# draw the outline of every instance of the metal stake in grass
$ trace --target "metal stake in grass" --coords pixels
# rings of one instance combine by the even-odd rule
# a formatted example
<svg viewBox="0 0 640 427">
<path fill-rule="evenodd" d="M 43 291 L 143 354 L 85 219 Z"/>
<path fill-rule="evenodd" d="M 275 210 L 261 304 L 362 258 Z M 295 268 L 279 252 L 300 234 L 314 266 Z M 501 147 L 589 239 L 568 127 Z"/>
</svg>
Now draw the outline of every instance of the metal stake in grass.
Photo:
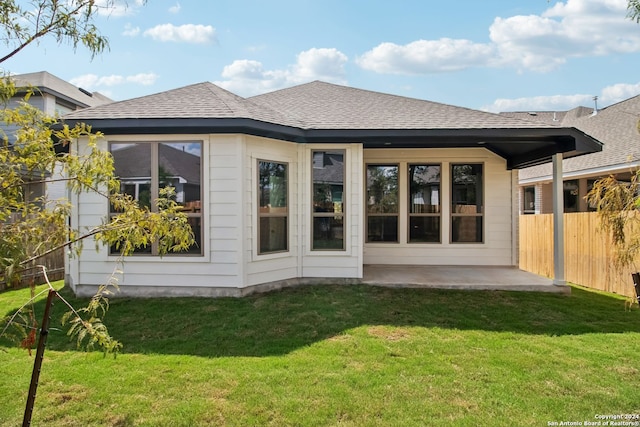
<svg viewBox="0 0 640 427">
<path fill-rule="evenodd" d="M 47 338 L 49 330 L 50 317 L 50 313 L 53 302 L 53 298 L 57 296 L 57 292 L 53 289 L 50 289 L 48 293 L 41 326 L 40 331 L 37 348 L 27 400 L 23 420 L 22 426 L 26 427 L 30 426 L 38 384 L 44 353 Z"/>
</svg>

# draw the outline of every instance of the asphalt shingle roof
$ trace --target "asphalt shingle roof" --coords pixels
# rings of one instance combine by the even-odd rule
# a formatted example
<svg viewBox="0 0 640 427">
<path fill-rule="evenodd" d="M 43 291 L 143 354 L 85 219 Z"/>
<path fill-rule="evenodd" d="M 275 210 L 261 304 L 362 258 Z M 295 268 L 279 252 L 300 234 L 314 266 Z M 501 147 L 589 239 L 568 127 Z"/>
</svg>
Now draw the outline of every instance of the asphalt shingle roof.
<svg viewBox="0 0 640 427">
<path fill-rule="evenodd" d="M 507 159 L 509 168 L 523 167 L 545 161 L 558 151 L 564 151 L 568 157 L 599 149 L 598 143 L 582 133 L 543 122 L 538 122 L 438 103 L 316 81 L 245 99 L 208 82 L 200 83 L 160 93 L 76 111 L 64 116 L 65 121 L 83 121 L 106 133 L 139 134 L 180 133 L 242 133 L 296 142 L 313 143 L 361 142 L 368 148 L 383 147 L 484 147 Z"/>
<path fill-rule="evenodd" d="M 285 115 L 295 117 L 306 124 L 307 129 L 455 129 L 549 127 L 547 124 L 535 124 L 490 113 L 428 101 L 365 90 L 342 86 L 318 81 L 249 98 L 253 102 L 266 107 L 275 109 Z"/>
<path fill-rule="evenodd" d="M 582 106 L 564 113 L 560 125 L 564 127 L 574 127 L 595 138 L 603 143 L 603 150 L 583 156 L 570 158 L 563 161 L 563 171 L 567 173 L 619 166 L 624 168 L 627 163 L 640 161 L 640 133 L 638 129 L 638 123 L 640 119 L 640 94 L 621 102 L 602 109 L 593 115 L 593 110 Z M 551 176 L 552 168 L 549 163 L 529 168 L 522 169 L 519 176 L 521 180 Z M 506 115 L 515 115 L 527 113 L 502 113 Z"/>
<path fill-rule="evenodd" d="M 209 82 L 203 82 L 155 94 L 112 103 L 71 113 L 64 117 L 68 120 L 108 119 L 195 119 L 226 119 L 245 118 L 297 127 L 302 127 L 301 123 L 266 107 L 257 105 Z"/>
<path fill-rule="evenodd" d="M 245 118 L 305 129 L 492 129 L 547 128 L 552 126 L 545 123 L 535 123 L 471 109 L 315 81 L 310 83 L 249 98 L 242 98 L 211 83 L 205 82 L 151 95 L 113 103 L 71 113 L 64 117 L 69 120 L 108 119 L 175 118 Z"/>
</svg>

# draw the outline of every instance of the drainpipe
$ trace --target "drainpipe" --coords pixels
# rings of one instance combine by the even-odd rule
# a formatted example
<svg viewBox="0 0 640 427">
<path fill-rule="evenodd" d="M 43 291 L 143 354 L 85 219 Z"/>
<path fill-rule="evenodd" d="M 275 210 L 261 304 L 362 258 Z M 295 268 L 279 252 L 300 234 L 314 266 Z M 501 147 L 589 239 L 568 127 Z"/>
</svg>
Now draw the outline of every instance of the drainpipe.
<svg viewBox="0 0 640 427">
<path fill-rule="evenodd" d="M 560 286 L 566 285 L 564 270 L 564 212 L 563 189 L 563 174 L 562 153 L 553 154 L 552 160 L 553 170 L 553 228 L 554 238 L 554 275 L 553 284 Z"/>
</svg>

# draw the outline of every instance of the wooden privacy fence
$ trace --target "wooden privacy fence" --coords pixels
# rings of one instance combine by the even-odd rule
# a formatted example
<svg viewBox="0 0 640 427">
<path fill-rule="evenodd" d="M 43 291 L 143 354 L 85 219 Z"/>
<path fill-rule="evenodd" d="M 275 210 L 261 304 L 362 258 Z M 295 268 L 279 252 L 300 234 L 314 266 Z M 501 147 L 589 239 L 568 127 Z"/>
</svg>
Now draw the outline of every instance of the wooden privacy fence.
<svg viewBox="0 0 640 427">
<path fill-rule="evenodd" d="M 65 275 L 65 257 L 64 248 L 62 248 L 37 260 L 36 265 L 44 265 L 47 269 L 47 275 L 50 281 L 63 280 Z M 29 267 L 21 274 L 21 282 L 16 287 L 24 287 L 32 284 L 41 284 L 45 282 L 41 267 Z M 0 290 L 6 289 L 7 285 L 0 277 Z"/>
<path fill-rule="evenodd" d="M 600 221 L 596 212 L 564 213 L 565 269 L 565 280 L 572 283 L 595 289 L 619 294 L 635 298 L 635 293 L 631 274 L 635 271 L 631 266 L 621 270 L 616 268 L 613 261 L 611 238 L 604 232 L 600 230 Z M 553 259 L 553 214 L 543 214 L 541 215 L 521 215 L 519 225 L 520 246 L 519 251 L 520 269 L 551 278 L 554 272 Z"/>
</svg>

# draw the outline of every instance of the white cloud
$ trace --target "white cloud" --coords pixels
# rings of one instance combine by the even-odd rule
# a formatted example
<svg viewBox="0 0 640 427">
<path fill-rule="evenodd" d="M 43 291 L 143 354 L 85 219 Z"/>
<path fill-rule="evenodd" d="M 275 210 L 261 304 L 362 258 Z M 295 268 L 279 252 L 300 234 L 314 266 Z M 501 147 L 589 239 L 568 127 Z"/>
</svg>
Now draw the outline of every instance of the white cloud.
<svg viewBox="0 0 640 427">
<path fill-rule="evenodd" d="M 627 84 L 621 83 L 606 87 L 602 90 L 600 98 L 604 104 L 602 105 L 608 105 L 616 103 L 637 95 L 640 94 L 640 82 L 634 84 Z"/>
<path fill-rule="evenodd" d="M 482 110 L 493 112 L 520 111 L 566 111 L 580 106 L 591 107 L 595 106 L 593 98 L 595 94 L 575 94 L 571 95 L 540 96 L 525 98 L 506 99 L 504 98 L 498 99 L 491 104 L 481 107 Z M 640 82 L 635 84 L 628 84 L 622 83 L 613 85 L 603 88 L 598 96 L 598 106 L 601 108 L 624 100 L 640 94 Z"/>
<path fill-rule="evenodd" d="M 170 7 L 168 10 L 170 13 L 175 14 L 179 13 L 181 9 L 181 7 L 180 3 L 176 3 L 175 5 Z"/>
<path fill-rule="evenodd" d="M 120 17 L 130 15 L 135 13 L 137 9 L 144 5 L 144 0 L 136 0 L 132 2 L 125 0 L 95 0 L 93 6 L 101 16 Z"/>
<path fill-rule="evenodd" d="M 76 77 L 69 80 L 71 84 L 91 91 L 100 90 L 106 87 L 111 87 L 126 84 L 134 84 L 148 86 L 155 83 L 159 76 L 154 73 L 140 73 L 134 75 L 126 76 L 118 75 L 100 76 L 93 74 L 87 74 Z"/>
<path fill-rule="evenodd" d="M 266 70 L 261 62 L 252 60 L 237 60 L 223 68 L 222 75 L 223 81 L 216 81 L 215 84 L 233 92 L 245 96 L 249 96 L 267 92 L 315 80 L 321 80 L 341 84 L 346 84 L 345 72 L 344 67 L 348 59 L 346 55 L 334 48 L 313 48 L 298 54 L 296 63 L 286 69 Z"/>
<path fill-rule="evenodd" d="M 144 31 L 144 36 L 148 36 L 155 40 L 165 42 L 173 41 L 174 42 L 182 42 L 198 44 L 202 44 L 214 42 L 216 41 L 215 29 L 212 26 L 206 25 L 187 24 L 179 26 L 175 26 L 172 24 L 161 24 Z"/>
<path fill-rule="evenodd" d="M 593 95 L 578 94 L 576 95 L 562 95 L 527 97 L 511 99 L 502 98 L 495 100 L 493 104 L 481 107 L 482 110 L 493 112 L 522 111 L 565 111 L 582 105 L 587 106 L 593 104 Z"/>
<path fill-rule="evenodd" d="M 392 43 L 383 43 L 362 55 L 356 61 L 361 67 L 370 70 L 380 73 L 401 74 L 419 74 L 461 70 L 473 66 L 487 65 L 487 59 L 495 56 L 495 47 L 487 44 L 479 44 L 466 40 L 458 40 L 446 38 L 436 40 L 418 40 L 403 46 Z"/>
<path fill-rule="evenodd" d="M 626 18 L 626 0 L 569 0 L 557 3 L 541 15 L 519 16 L 504 19 L 497 17 L 490 29 L 490 37 L 500 51 L 500 58 L 504 63 L 523 69 L 532 69 L 536 71 L 548 71 L 565 62 L 568 58 L 605 55 L 619 53 L 640 52 L 640 35 L 635 24 Z"/>
<path fill-rule="evenodd" d="M 138 27 L 134 27 L 129 23 L 127 23 L 123 32 L 122 33 L 123 36 L 133 37 L 137 36 L 140 32 L 140 28 Z"/>
<path fill-rule="evenodd" d="M 363 68 L 380 73 L 415 74 L 456 71 L 472 67 L 514 67 L 520 70 L 531 70 L 539 72 L 547 72 L 561 65 L 571 58 L 625 53 L 640 52 L 640 34 L 637 24 L 626 18 L 627 0 L 568 0 L 564 2 L 558 2 L 540 15 L 521 15 L 504 18 L 497 16 L 489 29 L 490 43 L 478 43 L 470 40 L 460 39 L 419 40 L 403 45 L 388 42 L 378 45 L 358 58 L 357 63 Z"/>
</svg>

